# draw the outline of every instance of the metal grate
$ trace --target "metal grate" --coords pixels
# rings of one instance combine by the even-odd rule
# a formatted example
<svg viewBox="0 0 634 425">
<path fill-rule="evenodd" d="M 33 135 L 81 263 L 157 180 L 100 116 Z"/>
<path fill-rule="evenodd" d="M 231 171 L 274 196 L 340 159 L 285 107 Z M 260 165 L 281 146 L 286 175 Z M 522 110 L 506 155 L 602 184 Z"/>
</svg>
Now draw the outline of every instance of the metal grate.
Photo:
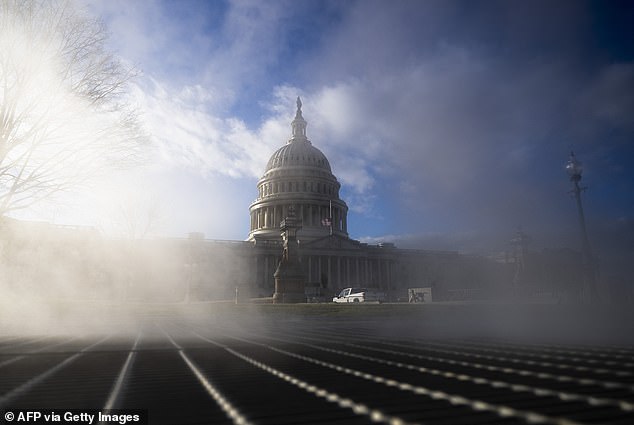
<svg viewBox="0 0 634 425">
<path fill-rule="evenodd" d="M 23 407 L 54 408 L 104 408 L 148 409 L 151 424 L 251 423 L 256 424 L 342 423 L 507 424 L 522 423 L 567 424 L 634 424 L 634 350 L 630 347 L 585 346 L 546 344 L 521 344 L 491 340 L 421 339 L 392 337 L 376 333 L 370 325 L 342 326 L 325 323 L 308 326 L 294 325 L 260 329 L 256 332 L 180 323 L 161 326 L 151 323 L 128 337 L 42 338 L 7 337 L 0 340 L 0 410 Z"/>
</svg>

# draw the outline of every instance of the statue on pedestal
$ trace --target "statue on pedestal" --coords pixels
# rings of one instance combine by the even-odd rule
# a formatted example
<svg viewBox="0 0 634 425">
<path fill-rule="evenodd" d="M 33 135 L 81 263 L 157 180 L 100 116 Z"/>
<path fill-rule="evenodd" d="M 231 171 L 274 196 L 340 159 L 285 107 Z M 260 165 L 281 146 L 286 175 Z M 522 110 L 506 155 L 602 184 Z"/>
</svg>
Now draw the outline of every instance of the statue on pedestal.
<svg viewBox="0 0 634 425">
<path fill-rule="evenodd" d="M 283 252 L 281 260 L 274 274 L 275 284 L 275 291 L 273 298 L 273 303 L 302 303 L 306 301 L 305 290 L 305 283 L 306 279 L 299 258 L 297 235 L 297 231 L 301 228 L 301 223 L 297 218 L 293 207 L 290 207 L 287 216 L 280 224 L 281 235 L 283 240 Z"/>
</svg>

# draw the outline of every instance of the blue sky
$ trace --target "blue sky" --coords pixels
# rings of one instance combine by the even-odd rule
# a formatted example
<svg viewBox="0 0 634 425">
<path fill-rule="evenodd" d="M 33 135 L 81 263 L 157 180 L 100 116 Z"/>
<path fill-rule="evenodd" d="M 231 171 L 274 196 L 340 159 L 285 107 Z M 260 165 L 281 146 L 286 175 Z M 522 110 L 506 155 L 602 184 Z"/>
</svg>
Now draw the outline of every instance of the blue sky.
<svg viewBox="0 0 634 425">
<path fill-rule="evenodd" d="M 256 195 L 256 184 L 270 155 L 288 139 L 297 95 L 302 96 L 310 140 L 326 154 L 342 186 L 342 196 L 349 206 L 350 236 L 367 241 L 393 240 L 399 245 L 470 252 L 502 250 L 519 225 L 533 238 L 533 248 L 579 245 L 576 212 L 564 166 L 572 149 L 584 164 L 585 203 L 592 242 L 601 249 L 624 249 L 634 253 L 634 15 L 632 2 L 529 1 L 97 1 L 84 2 L 89 12 L 102 18 L 111 34 L 109 46 L 116 55 L 142 72 L 129 92 L 154 140 L 145 166 L 109 179 L 119 198 L 92 196 L 91 205 L 102 211 L 133 199 L 137 209 L 152 208 L 160 212 L 155 235 L 182 236 L 191 231 L 203 231 L 209 239 L 245 239 L 248 233 L 248 207 Z M 54 221 L 95 220 L 105 227 L 109 224 L 75 207 L 75 216 L 60 209 Z"/>
</svg>

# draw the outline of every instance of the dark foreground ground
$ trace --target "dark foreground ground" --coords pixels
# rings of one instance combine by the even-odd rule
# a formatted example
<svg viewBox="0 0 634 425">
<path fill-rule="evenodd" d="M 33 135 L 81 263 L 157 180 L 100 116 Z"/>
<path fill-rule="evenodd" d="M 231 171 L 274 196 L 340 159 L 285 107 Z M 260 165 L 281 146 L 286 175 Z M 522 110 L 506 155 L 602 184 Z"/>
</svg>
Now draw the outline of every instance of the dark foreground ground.
<svg viewBox="0 0 634 425">
<path fill-rule="evenodd" d="M 535 306 L 388 306 L 266 306 L 196 305 L 94 309 L 93 314 L 110 316 L 110 326 L 91 330 L 65 325 L 40 335 L 13 334 L 0 337 L 0 423 L 26 423 L 6 420 L 7 411 L 57 409 L 141 409 L 146 411 L 151 424 L 305 424 L 421 423 L 428 424 L 505 424 L 528 423 L 570 424 L 577 423 L 634 424 L 634 354 L 631 313 L 581 307 Z"/>
</svg>

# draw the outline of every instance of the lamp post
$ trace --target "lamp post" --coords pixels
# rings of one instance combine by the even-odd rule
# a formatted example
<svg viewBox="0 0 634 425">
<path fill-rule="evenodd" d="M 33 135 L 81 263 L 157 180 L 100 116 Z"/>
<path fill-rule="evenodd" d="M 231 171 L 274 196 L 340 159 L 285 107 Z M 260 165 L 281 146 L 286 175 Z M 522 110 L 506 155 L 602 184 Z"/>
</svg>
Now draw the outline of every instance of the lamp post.
<svg viewBox="0 0 634 425">
<path fill-rule="evenodd" d="M 510 241 L 510 243 L 513 247 L 513 253 L 515 265 L 515 274 L 513 280 L 513 284 L 515 292 L 519 292 L 521 285 L 526 283 L 525 280 L 525 275 L 527 255 L 527 247 L 530 242 L 530 237 L 523 232 L 521 228 L 518 228 L 516 235 Z M 525 286 L 522 290 L 526 290 Z"/>
<path fill-rule="evenodd" d="M 572 193 L 574 194 L 577 206 L 582 240 L 583 274 L 584 284 L 583 291 L 583 295 L 586 299 L 593 300 L 597 300 L 598 296 L 596 288 L 596 283 L 594 266 L 585 222 L 585 218 L 581 198 L 581 193 L 586 187 L 580 187 L 579 183 L 582 177 L 583 170 L 582 165 L 576 158 L 572 151 L 569 160 L 566 166 L 566 170 L 573 185 Z"/>
</svg>

